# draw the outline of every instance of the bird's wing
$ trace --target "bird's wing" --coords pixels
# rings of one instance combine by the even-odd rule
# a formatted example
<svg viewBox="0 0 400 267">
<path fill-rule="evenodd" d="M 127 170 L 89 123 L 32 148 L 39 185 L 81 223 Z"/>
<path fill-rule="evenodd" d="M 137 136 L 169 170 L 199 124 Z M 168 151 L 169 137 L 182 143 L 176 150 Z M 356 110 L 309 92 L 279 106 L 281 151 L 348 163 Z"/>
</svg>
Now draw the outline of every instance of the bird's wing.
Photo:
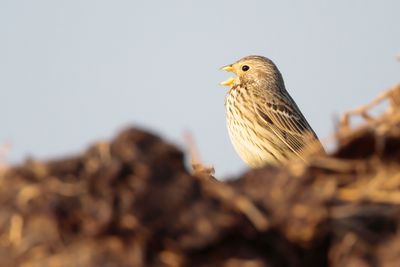
<svg viewBox="0 0 400 267">
<path fill-rule="evenodd" d="M 300 111 L 297 106 L 290 105 L 288 104 L 291 98 L 286 100 L 277 97 L 267 97 L 263 94 L 258 94 L 260 95 L 253 96 L 252 99 L 264 100 L 258 103 L 253 101 L 253 105 L 256 113 L 260 121 L 270 128 L 281 141 L 287 145 L 290 150 L 291 150 L 301 158 L 303 158 L 299 152 L 310 146 L 317 146 L 317 150 L 323 147 L 319 142 L 317 137 L 312 129 Z M 276 101 L 272 101 L 268 98 L 272 98 Z M 254 94 L 257 94 L 257 91 L 253 91 Z"/>
</svg>

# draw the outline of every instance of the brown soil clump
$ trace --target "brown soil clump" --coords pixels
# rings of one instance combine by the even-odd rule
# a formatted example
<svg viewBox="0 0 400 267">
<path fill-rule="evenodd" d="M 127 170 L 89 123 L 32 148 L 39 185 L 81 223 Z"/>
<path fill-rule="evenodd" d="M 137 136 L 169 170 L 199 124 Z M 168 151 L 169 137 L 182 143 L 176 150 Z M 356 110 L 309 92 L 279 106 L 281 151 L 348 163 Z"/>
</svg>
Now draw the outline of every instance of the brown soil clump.
<svg viewBox="0 0 400 267">
<path fill-rule="evenodd" d="M 347 116 L 337 134 L 338 150 L 331 155 L 311 155 L 308 164 L 296 162 L 282 168 L 269 166 L 248 172 L 234 180 L 221 182 L 205 172 L 196 171 L 193 175 L 184 166 L 183 153 L 158 137 L 137 129 L 126 129 L 109 143 L 98 143 L 79 156 L 46 162 L 31 161 L 0 171 L 0 266 L 47 267 L 158 266 L 293 267 L 319 267 L 323 266 L 352 267 L 400 266 L 400 115 L 395 87 L 385 97 L 391 100 L 390 110 L 376 119 L 366 116 L 366 109 L 349 114 L 361 114 L 368 122 L 355 129 L 349 128 Z"/>
</svg>

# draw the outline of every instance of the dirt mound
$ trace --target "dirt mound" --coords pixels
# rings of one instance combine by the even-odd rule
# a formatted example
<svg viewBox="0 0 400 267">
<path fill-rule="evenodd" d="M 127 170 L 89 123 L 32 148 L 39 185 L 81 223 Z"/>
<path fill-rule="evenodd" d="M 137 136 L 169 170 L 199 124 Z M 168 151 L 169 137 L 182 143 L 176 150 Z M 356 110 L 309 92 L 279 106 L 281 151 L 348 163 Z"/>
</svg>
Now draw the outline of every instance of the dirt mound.
<svg viewBox="0 0 400 267">
<path fill-rule="evenodd" d="M 219 182 L 205 172 L 190 173 L 184 166 L 182 152 L 154 135 L 135 129 L 127 129 L 109 143 L 98 143 L 77 157 L 45 162 L 30 161 L 0 172 L 0 266 L 44 267 L 49 266 L 207 266 L 246 267 L 381 266 L 400 266 L 400 260 L 400 129 L 400 114 L 397 110 L 398 99 L 391 89 L 390 97 L 392 103 L 390 111 L 375 119 L 368 117 L 365 109 L 350 112 L 361 114 L 370 121 L 355 130 L 343 126 L 338 133 L 338 150 L 332 155 L 317 155 L 309 158 L 309 164 L 296 163 L 280 168 L 270 166 L 250 171 L 237 179 L 226 182 Z"/>
</svg>

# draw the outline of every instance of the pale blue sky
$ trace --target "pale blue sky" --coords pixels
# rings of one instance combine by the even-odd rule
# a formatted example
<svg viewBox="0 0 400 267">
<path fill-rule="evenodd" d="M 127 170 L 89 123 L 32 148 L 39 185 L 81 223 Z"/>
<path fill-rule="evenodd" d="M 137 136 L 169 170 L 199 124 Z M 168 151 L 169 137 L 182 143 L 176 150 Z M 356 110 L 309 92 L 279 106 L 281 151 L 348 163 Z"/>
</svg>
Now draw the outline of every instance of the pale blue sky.
<svg viewBox="0 0 400 267">
<path fill-rule="evenodd" d="M 8 160 L 16 163 L 29 155 L 41 159 L 72 154 L 83 150 L 97 139 L 109 139 L 121 129 L 130 125 L 143 126 L 156 132 L 172 142 L 183 146 L 182 133 L 188 129 L 194 134 L 204 161 L 214 164 L 219 176 L 234 174 L 246 168 L 230 145 L 225 124 L 224 98 L 227 88 L 217 85 L 229 76 L 218 68 L 249 54 L 259 54 L 272 58 L 282 72 L 288 89 L 319 136 L 324 137 L 332 131 L 334 117 L 343 111 L 369 101 L 382 90 L 399 81 L 400 63 L 394 59 L 400 52 L 400 1 L 378 1 L 374 0 L 306 1 L 238 1 L 234 0 L 214 1 L 108 1 L 0 0 L 0 124 L 0 143 L 12 141 L 12 149 Z"/>
</svg>

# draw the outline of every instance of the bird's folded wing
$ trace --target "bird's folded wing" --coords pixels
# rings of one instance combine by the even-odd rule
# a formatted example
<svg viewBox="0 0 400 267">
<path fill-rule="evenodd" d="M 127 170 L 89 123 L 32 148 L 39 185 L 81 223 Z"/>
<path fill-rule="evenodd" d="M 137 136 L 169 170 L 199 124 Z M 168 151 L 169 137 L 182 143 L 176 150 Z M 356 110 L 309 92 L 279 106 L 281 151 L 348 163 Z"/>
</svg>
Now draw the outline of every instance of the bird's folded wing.
<svg viewBox="0 0 400 267">
<path fill-rule="evenodd" d="M 300 113 L 285 103 L 273 103 L 265 101 L 263 105 L 261 106 L 255 103 L 253 103 L 257 115 L 258 115 L 261 122 L 267 124 L 266 127 L 269 127 L 281 141 L 287 145 L 290 150 L 291 150 L 301 158 L 303 158 L 301 151 L 305 151 L 307 147 L 313 146 L 312 150 L 318 149 L 322 148 L 315 134 L 301 113 Z"/>
</svg>

